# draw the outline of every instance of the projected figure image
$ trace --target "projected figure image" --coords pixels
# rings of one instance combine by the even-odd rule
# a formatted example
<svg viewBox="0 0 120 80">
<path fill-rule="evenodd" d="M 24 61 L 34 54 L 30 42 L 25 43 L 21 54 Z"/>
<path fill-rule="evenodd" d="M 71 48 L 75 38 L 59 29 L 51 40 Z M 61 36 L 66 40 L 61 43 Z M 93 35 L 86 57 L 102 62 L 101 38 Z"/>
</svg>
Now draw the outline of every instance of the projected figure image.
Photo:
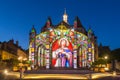
<svg viewBox="0 0 120 80">
<path fill-rule="evenodd" d="M 72 45 L 67 39 L 63 38 L 62 38 L 59 40 L 55 41 L 54 45 L 53 43 L 53 46 L 52 59 L 53 57 L 52 61 L 52 65 L 55 67 L 72 67 Z"/>
</svg>

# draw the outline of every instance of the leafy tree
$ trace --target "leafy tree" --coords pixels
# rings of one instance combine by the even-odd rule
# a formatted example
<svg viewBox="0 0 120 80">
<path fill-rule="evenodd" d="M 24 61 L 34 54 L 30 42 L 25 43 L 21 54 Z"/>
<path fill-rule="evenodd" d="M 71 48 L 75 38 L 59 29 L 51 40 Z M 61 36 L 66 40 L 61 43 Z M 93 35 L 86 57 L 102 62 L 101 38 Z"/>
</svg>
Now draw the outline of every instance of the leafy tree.
<svg viewBox="0 0 120 80">
<path fill-rule="evenodd" d="M 14 67 L 12 66 L 17 66 L 19 62 L 17 59 L 10 58 L 12 59 L 4 60 L 4 62 L 5 62 L 7 67 L 11 69 L 12 68 Z"/>
<path fill-rule="evenodd" d="M 116 60 L 120 61 L 120 48 L 116 49 L 111 52 L 112 56 L 112 60 Z"/>
<path fill-rule="evenodd" d="M 107 64 L 106 60 L 102 58 L 99 58 L 98 60 L 92 63 L 93 68 L 94 67 L 100 65 L 101 65 L 102 68 L 102 64 L 103 65 Z"/>
<path fill-rule="evenodd" d="M 105 58 L 103 57 L 108 56 L 109 59 L 106 61 L 109 62 L 112 60 L 112 56 L 113 57 L 110 49 L 109 46 L 102 46 L 101 42 L 98 49 L 99 51 L 99 58 Z"/>
</svg>

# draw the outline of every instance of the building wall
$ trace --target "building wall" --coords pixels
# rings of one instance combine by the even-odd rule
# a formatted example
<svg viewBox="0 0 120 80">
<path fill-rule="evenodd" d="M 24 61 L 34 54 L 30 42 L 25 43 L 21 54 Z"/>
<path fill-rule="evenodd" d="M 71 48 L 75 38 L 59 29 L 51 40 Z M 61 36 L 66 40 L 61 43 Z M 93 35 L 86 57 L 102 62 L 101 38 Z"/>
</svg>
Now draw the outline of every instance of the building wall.
<svg viewBox="0 0 120 80">
<path fill-rule="evenodd" d="M 69 45 L 65 45 L 70 47 L 68 48 L 69 47 L 65 48 L 71 51 L 69 53 L 75 52 L 73 53 L 75 54 L 71 56 L 74 56 L 69 59 L 69 60 L 71 59 L 71 64 L 73 64 L 72 62 L 76 62 L 74 64 L 77 65 L 77 63 L 79 67 L 84 67 L 89 66 L 94 62 L 96 58 L 94 57 L 98 57 L 94 54 L 96 54 L 94 39 L 94 35 L 90 34 L 92 33 L 87 33 L 93 37 L 91 37 L 89 38 L 88 36 L 80 32 L 78 32 L 73 29 L 71 31 L 71 28 L 66 28 L 68 27 L 62 24 L 58 26 L 57 27 L 54 31 L 53 31 L 52 27 L 48 35 L 47 31 L 43 33 L 38 34 L 34 40 L 34 36 L 31 40 L 30 38 L 30 43 L 34 43 L 35 41 L 36 45 L 34 44 L 30 44 L 29 53 L 30 53 L 29 56 L 31 59 L 33 56 L 33 64 L 36 65 L 41 65 L 39 66 L 43 67 L 48 64 L 43 64 L 48 61 L 46 60 L 48 59 L 52 59 L 48 62 L 52 63 L 50 64 L 55 67 L 54 61 L 55 63 L 56 61 L 54 60 L 58 59 L 55 57 L 54 59 L 54 56 L 46 57 L 46 53 L 44 53 L 44 52 L 40 46 L 40 45 L 44 45 L 46 46 L 50 41 L 50 48 L 48 48 L 50 52 L 50 54 L 59 53 L 57 52 L 61 49 L 58 48 L 62 45 L 58 44 L 62 42 L 59 42 L 63 40 L 67 42 L 68 42 Z M 31 53 L 34 53 L 34 51 L 31 51 L 34 49 L 36 48 L 36 52 L 35 55 Z M 72 45 L 76 45 L 76 47 L 81 47 L 79 48 L 74 48 L 76 49 L 72 48 L 75 47 Z M 77 55 L 80 58 L 72 58 Z M 36 64 L 35 60 L 38 61 Z M 62 51 L 65 53 L 68 53 L 64 51 Z M 66 33 L 67 31 L 68 33 L 68 34 Z M 74 36 L 77 35 L 77 37 Z M 50 49 L 51 47 L 52 51 Z M 34 35 L 29 35 L 32 36 Z M 54 55 L 57 56 L 56 54 Z M 70 44 L 71 42 L 71 46 Z M 57 47 L 58 45 L 59 47 Z M 31 60 L 30 58 L 29 60 Z M 64 30 L 61 30 L 62 29 Z M 56 33 L 58 34 L 55 34 Z M 69 36 L 66 36 L 67 35 Z M 47 37 L 48 36 L 50 37 Z M 54 37 L 55 36 L 57 37 Z M 36 56 L 37 55 L 37 58 Z"/>
<path fill-rule="evenodd" d="M 1 50 L 2 58 L 2 60 L 5 60 L 13 58 L 13 59 L 17 59 L 17 55 L 12 54 L 4 50 Z"/>
<path fill-rule="evenodd" d="M 22 59 L 27 58 L 27 56 L 26 51 L 21 48 L 18 44 L 18 42 L 17 40 L 15 44 L 13 39 L 11 40 L 7 41 L 9 42 L 4 42 L 0 43 L 0 54 L 2 58 L 2 60 L 11 59 L 11 58 L 16 59 L 19 57 L 20 57 L 24 58 Z"/>
<path fill-rule="evenodd" d="M 64 21 L 64 20 L 59 23 L 58 25 L 53 25 L 50 18 L 49 17 L 47 21 L 41 30 L 41 33 L 39 34 L 36 33 L 36 30 L 33 25 L 33 27 L 30 32 L 29 35 L 29 41 L 30 39 L 29 46 L 29 61 L 32 61 L 32 66 L 37 65 L 41 66 L 39 67 L 44 67 L 46 64 L 46 68 L 48 68 L 52 65 L 54 67 L 61 67 L 60 63 L 61 64 L 61 62 L 59 58 L 61 58 L 59 53 L 62 53 L 60 54 L 65 55 L 61 57 L 63 58 L 67 56 L 68 59 L 68 57 L 69 57 L 68 62 L 70 64 L 74 64 L 74 66 L 70 65 L 70 67 L 73 66 L 71 67 L 77 68 L 77 63 L 79 66 L 80 67 L 86 67 L 91 65 L 98 57 L 98 50 L 97 45 L 94 45 L 97 43 L 97 39 L 92 30 L 90 28 L 87 32 L 85 29 L 82 25 L 78 17 L 76 17 L 73 25 L 71 25 Z M 43 48 L 42 49 L 41 45 L 45 46 L 49 45 L 49 47 Z M 63 65 L 65 62 L 65 60 L 67 61 L 67 59 L 63 59 Z M 62 50 L 63 47 L 65 49 L 67 50 Z M 66 54 L 69 53 L 69 56 Z M 55 65 L 58 63 L 58 66 Z M 61 47 L 62 45 L 62 48 L 59 48 Z M 59 62 L 57 62 L 58 59 Z M 62 67 L 64 67 L 66 66 L 62 66 Z M 48 55 L 51 54 L 53 55 Z M 43 64 L 46 63 L 45 65 Z M 62 54 L 63 53 L 65 54 Z M 57 56 L 59 57 L 56 57 Z"/>
<path fill-rule="evenodd" d="M 23 59 L 27 58 L 27 56 L 26 52 L 18 48 L 17 52 L 17 56 L 19 57 L 23 57 L 21 58 Z"/>
</svg>

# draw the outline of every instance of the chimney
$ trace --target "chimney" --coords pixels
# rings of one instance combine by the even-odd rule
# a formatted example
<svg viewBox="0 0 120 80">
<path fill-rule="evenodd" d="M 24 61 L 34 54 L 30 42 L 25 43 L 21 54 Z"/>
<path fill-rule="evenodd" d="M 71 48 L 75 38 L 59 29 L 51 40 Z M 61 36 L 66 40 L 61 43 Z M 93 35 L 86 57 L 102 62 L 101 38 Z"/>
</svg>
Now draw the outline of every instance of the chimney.
<svg viewBox="0 0 120 80">
<path fill-rule="evenodd" d="M 12 39 L 8 41 L 12 44 L 14 43 L 14 40 Z"/>
</svg>

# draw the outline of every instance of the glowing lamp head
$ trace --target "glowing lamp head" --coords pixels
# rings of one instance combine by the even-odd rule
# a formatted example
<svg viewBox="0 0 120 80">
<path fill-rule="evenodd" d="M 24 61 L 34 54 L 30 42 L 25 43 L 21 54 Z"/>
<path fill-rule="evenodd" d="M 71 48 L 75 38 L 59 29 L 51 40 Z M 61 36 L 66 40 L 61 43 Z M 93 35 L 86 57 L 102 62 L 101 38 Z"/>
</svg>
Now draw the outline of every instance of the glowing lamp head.
<svg viewBox="0 0 120 80">
<path fill-rule="evenodd" d="M 103 58 L 108 59 L 108 57 L 106 56 Z"/>
<path fill-rule="evenodd" d="M 8 74 L 8 70 L 6 68 L 4 71 L 4 74 Z"/>
</svg>

